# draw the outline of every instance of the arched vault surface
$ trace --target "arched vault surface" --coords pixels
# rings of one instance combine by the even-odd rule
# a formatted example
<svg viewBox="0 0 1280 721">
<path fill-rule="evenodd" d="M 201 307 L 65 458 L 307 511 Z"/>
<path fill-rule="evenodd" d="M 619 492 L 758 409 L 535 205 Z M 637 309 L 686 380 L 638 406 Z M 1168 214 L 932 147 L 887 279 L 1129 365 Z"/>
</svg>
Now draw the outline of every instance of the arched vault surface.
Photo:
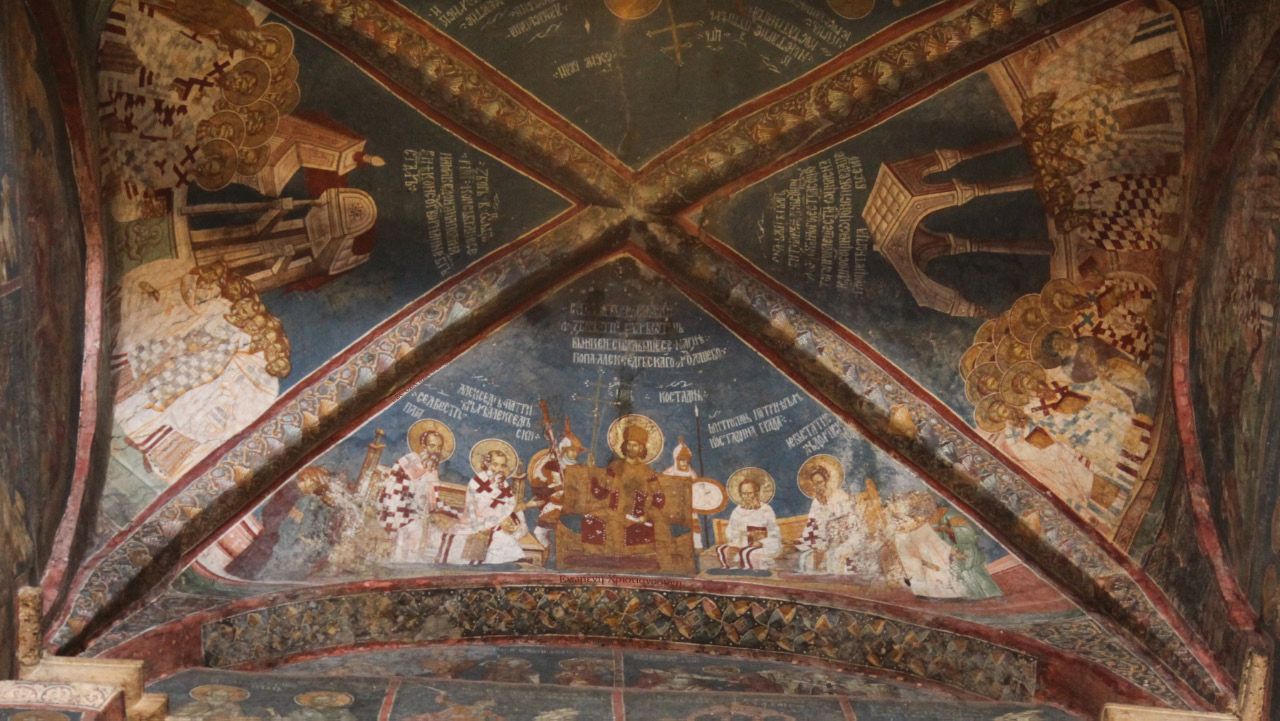
<svg viewBox="0 0 1280 721">
<path fill-rule="evenodd" d="M 1084 714 L 1110 699 L 1200 709 L 1232 703 L 1248 638 L 1219 599 L 1195 610 L 1143 568 L 1172 487 L 1181 488 L 1166 333 L 1186 213 L 1184 153 L 1197 129 L 1194 22 L 1160 3 L 998 0 L 853 4 L 818 0 L 588 4 L 265 1 L 157 6 L 118 1 L 99 44 L 99 86 L 112 259 L 113 443 L 96 544 L 47 640 L 59 651 L 150 658 L 169 673 L 190 664 L 251 670 L 374 647 L 588 638 L 612 645 L 780 657 L 1006 703 L 1052 702 Z M 1190 562 L 1208 564 L 1188 529 Z"/>
</svg>

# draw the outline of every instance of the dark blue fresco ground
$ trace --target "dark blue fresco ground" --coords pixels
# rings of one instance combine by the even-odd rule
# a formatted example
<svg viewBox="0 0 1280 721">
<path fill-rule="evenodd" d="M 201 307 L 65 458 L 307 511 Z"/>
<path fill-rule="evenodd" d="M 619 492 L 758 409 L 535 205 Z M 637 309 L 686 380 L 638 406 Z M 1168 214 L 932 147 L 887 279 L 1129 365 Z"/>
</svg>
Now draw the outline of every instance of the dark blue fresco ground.
<svg viewBox="0 0 1280 721">
<path fill-rule="evenodd" d="M 355 479 L 376 429 L 385 429 L 387 446 L 381 462 L 388 464 L 409 451 L 405 435 L 415 419 L 403 410 L 421 390 L 441 400 L 460 404 L 459 385 L 464 384 L 533 406 L 533 431 L 540 434 L 538 402 L 546 399 L 552 418 L 571 417 L 574 432 L 590 447 L 597 366 L 574 365 L 569 333 L 561 330 L 572 302 L 668 304 L 671 320 L 683 325 L 684 337 L 702 335 L 709 341 L 698 349 L 725 348 L 724 358 L 691 368 L 631 370 L 604 367 L 604 382 L 631 381 L 635 402 L 615 404 L 616 392 L 603 394 L 596 452 L 599 466 L 612 458 L 605 438 L 608 425 L 622 414 L 639 413 L 654 419 L 666 437 L 662 455 L 650 465 L 660 472 L 668 467 L 679 435 L 696 451 L 697 439 L 693 404 L 659 404 L 659 390 L 687 382 L 687 388 L 705 391 L 708 400 L 698 408 L 703 420 L 701 457 L 694 456 L 693 469 L 704 468 L 704 475 L 725 482 L 734 471 L 744 467 L 761 467 L 775 479 L 778 493 L 770 503 L 779 518 L 807 514 L 811 500 L 800 492 L 795 479 L 802 463 L 816 452 L 833 454 L 846 468 L 846 491 L 862 492 L 865 478 L 874 479 L 883 497 L 926 487 L 920 479 L 838 421 L 836 437 L 819 451 L 787 446 L 786 438 L 811 422 L 832 415 L 769 362 L 664 281 L 628 257 L 600 267 L 527 311 L 402 395 L 401 399 L 314 462 Z M 518 441 L 514 425 L 470 415 L 459 420 L 428 410 L 423 417 L 443 419 L 455 434 L 457 448 L 447 465 L 450 472 L 470 477 L 469 450 L 477 441 L 494 436 L 513 444 L 523 462 L 547 445 L 543 440 Z M 737 444 L 711 449 L 708 425 L 798 393 L 801 400 L 787 411 L 783 429 Z M 989 562 L 1007 554 L 999 545 L 984 536 L 983 548 Z M 716 517 L 728 518 L 734 507 L 732 503 Z"/>
<path fill-rule="evenodd" d="M 348 174 L 349 186 L 370 192 L 377 206 L 376 246 L 369 261 L 314 290 L 275 289 L 263 296 L 264 305 L 280 319 L 292 346 L 292 373 L 282 381 L 282 393 L 400 309 L 446 280 L 430 257 L 421 196 L 404 188 L 401 163 L 405 149 L 424 149 L 470 156 L 473 163 L 484 162 L 489 169 L 492 192 L 500 196 L 500 216 L 494 227 L 493 243 L 480 247 L 478 258 L 454 263 L 454 275 L 482 256 L 524 235 L 570 207 L 568 201 L 497 160 L 468 145 L 383 88 L 346 59 L 294 26 L 301 98 L 297 112 L 321 112 L 368 139 L 365 152 L 385 158 L 386 167 L 361 167 Z M 192 187 L 188 203 L 255 202 L 265 198 L 247 187 L 234 184 L 214 194 Z M 301 170 L 283 195 L 303 200 L 308 197 Z M 216 223 L 227 223 L 227 216 L 216 216 Z"/>
<path fill-rule="evenodd" d="M 880 0 L 868 16 L 855 20 L 843 19 L 831 11 L 826 0 L 798 0 L 793 4 L 779 0 L 669 0 L 684 43 L 681 67 L 663 47 L 671 45 L 671 17 L 665 2 L 649 15 L 639 20 L 619 20 L 600 0 L 568 1 L 555 29 L 550 21 L 535 31 L 512 37 L 509 27 L 529 15 L 512 16 L 512 10 L 525 4 L 509 0 L 501 10 L 466 28 L 466 19 L 446 21 L 438 14 L 462 3 L 431 0 L 402 0 L 402 4 L 472 51 L 578 127 L 628 165 L 637 167 L 724 113 L 798 77 L 895 22 L 935 4 L 937 0 L 913 0 L 903 3 Z M 848 34 L 835 43 L 818 41 L 808 58 L 783 65 L 781 52 L 757 36 L 770 25 L 751 21 L 750 14 L 759 8 L 804 31 L 810 18 L 823 18 Z M 560 80 L 554 74 L 562 64 L 603 52 L 612 52 L 617 59 L 610 69 L 584 70 Z M 712 11 L 730 11 L 750 27 L 715 35 L 734 26 L 713 20 Z"/>
<path fill-rule="evenodd" d="M 766 245 L 757 242 L 757 224 L 772 192 L 786 187 L 800 167 L 833 158 L 837 152 L 861 158 L 867 181 L 866 191 L 854 191 L 855 227 L 865 227 L 860 216 L 881 164 L 942 148 L 960 148 L 1016 135 L 1019 130 L 986 74 L 977 74 L 870 130 L 754 184 L 728 200 L 707 208 L 706 230 L 860 336 L 959 413 L 966 414 L 973 408 L 964 395 L 964 383 L 956 365 L 983 319 L 954 317 L 918 305 L 894 268 L 874 250 L 868 250 L 866 292 L 860 295 L 830 287 L 821 289 L 800 270 L 772 265 Z M 927 267 L 928 274 L 943 285 L 955 288 L 969 300 L 1002 313 L 1021 295 L 1039 292 L 1049 277 L 1048 257 L 979 254 L 938 258 Z M 977 199 L 961 207 L 938 211 L 923 222 L 930 230 L 977 238 L 1027 238 L 1049 243 L 1046 213 L 1034 193 L 1029 191 Z M 961 164 L 948 173 L 931 176 L 933 182 L 953 176 L 971 181 L 997 180 L 1029 174 L 1030 168 L 1020 147 Z"/>
</svg>

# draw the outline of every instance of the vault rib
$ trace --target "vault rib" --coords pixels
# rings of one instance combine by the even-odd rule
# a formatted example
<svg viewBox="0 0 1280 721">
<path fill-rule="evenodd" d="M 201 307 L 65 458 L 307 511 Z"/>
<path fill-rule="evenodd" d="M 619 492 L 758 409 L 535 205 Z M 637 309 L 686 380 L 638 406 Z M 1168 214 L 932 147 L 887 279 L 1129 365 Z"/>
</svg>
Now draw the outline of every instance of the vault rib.
<svg viewBox="0 0 1280 721">
<path fill-rule="evenodd" d="M 689 235 L 694 231 L 651 223 L 642 243 L 658 264 L 690 294 L 713 307 L 777 357 L 874 441 L 915 468 L 931 486 L 982 521 L 994 538 L 1045 575 L 1051 583 L 1144 656 L 1193 688 L 1201 703 L 1233 694 L 1234 682 L 1136 563 L 1122 554 L 1025 473 L 974 437 L 960 420 L 870 348 L 786 290 L 749 272 L 741 263 L 706 239 Z M 905 408 L 918 434 L 904 433 L 893 413 Z M 878 402 L 869 392 L 873 387 L 890 388 Z M 1042 532 L 1033 531 L 1028 520 L 1033 515 Z"/>
<path fill-rule="evenodd" d="M 827 65 L 788 88 L 789 93 L 715 131 L 659 163 L 648 165 L 637 181 L 631 202 L 653 215 L 669 215 L 700 206 L 708 196 L 728 194 L 799 159 L 852 136 L 929 97 L 962 78 L 1043 39 L 1045 35 L 1084 22 L 1121 3 L 1116 0 L 1048 0 L 1029 10 L 1030 4 L 1011 10 L 1009 0 L 981 0 L 963 5 L 945 17 L 883 45 L 858 46 L 861 51 L 842 57 L 836 66 Z M 1005 18 L 998 25 L 985 19 L 989 15 Z M 997 7 L 1006 14 L 991 14 Z"/>
<path fill-rule="evenodd" d="M 143 598 L 179 564 L 181 558 L 280 477 L 280 473 L 325 441 L 333 432 L 400 387 L 403 381 L 434 360 L 448 355 L 458 341 L 479 332 L 503 316 L 505 307 L 558 282 L 562 275 L 610 250 L 628 224 L 621 210 L 592 207 L 551 230 L 512 247 L 496 259 L 473 267 L 415 303 L 399 321 L 346 351 L 339 362 L 305 386 L 300 386 L 270 415 L 260 419 L 221 452 L 210 457 L 87 563 L 76 580 L 74 602 L 51 627 L 47 642 L 64 654 L 78 651 L 135 603 L 130 598 Z"/>
<path fill-rule="evenodd" d="M 629 184 L 620 165 L 582 133 L 453 42 L 431 29 L 426 23 L 394 3 L 384 0 L 359 3 L 352 8 L 361 22 L 340 22 L 335 11 L 314 0 L 265 0 L 263 4 L 316 37 L 388 87 L 394 94 L 481 148 L 524 169 L 531 176 L 540 177 L 582 203 L 618 207 L 628 195 Z M 356 26 L 379 28 L 371 33 L 361 33 Z"/>
</svg>

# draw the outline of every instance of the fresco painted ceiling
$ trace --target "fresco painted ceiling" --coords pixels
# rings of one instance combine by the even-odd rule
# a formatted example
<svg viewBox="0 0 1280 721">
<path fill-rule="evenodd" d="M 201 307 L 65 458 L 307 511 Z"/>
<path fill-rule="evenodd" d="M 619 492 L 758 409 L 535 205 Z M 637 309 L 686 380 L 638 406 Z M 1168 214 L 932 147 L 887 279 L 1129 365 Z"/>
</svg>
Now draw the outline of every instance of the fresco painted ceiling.
<svg viewBox="0 0 1280 721">
<path fill-rule="evenodd" d="M 1093 714 L 1106 699 L 1203 710 L 1231 704 L 1251 639 L 1235 628 L 1222 577 L 1191 590 L 1170 569 L 1210 566 L 1195 539 L 1193 484 L 1177 446 L 1168 334 L 1189 201 L 1184 189 L 1196 116 L 1194 54 L 1183 13 L 1158 2 L 565 0 L 119 2 L 112 5 L 98 50 L 104 196 L 110 218 L 113 412 L 110 470 L 92 552 L 49 639 L 62 651 L 153 659 L 167 674 L 184 668 L 324 670 L 321 657 L 383 646 L 593 637 L 603 645 L 793 660 L 924 689 L 921 694 Z M 1279 597 L 1275 577 L 1241 562 L 1251 592 Z"/>
</svg>

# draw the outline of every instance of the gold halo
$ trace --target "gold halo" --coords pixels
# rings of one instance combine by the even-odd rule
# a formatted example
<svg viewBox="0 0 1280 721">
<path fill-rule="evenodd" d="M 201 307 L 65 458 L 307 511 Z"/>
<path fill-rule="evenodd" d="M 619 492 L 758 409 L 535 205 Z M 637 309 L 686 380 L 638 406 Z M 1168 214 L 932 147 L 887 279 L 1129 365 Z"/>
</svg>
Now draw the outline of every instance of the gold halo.
<svg viewBox="0 0 1280 721">
<path fill-rule="evenodd" d="M 1000 384 L 1000 398 L 1007 404 L 1014 407 L 1022 407 L 1032 400 L 1033 395 L 1027 384 L 1021 381 L 1028 378 L 1033 381 L 1038 380 L 1043 384 L 1047 382 L 1046 370 L 1034 361 L 1025 361 L 1014 366 L 1003 374 Z"/>
<path fill-rule="evenodd" d="M 998 394 L 988 396 L 981 400 L 975 408 L 975 421 L 978 428 L 984 431 L 994 433 L 1002 431 L 1009 427 L 1009 421 L 1005 419 L 997 419 L 992 416 L 992 412 L 998 408 L 1009 407 Z"/>
<path fill-rule="evenodd" d="M 219 160 L 223 163 L 217 173 L 201 173 L 200 168 L 201 160 L 197 160 L 195 168 L 196 183 L 202 188 L 211 191 L 219 190 L 229 184 L 237 171 L 239 164 L 237 148 L 229 141 L 216 137 L 200 146 L 199 153 L 206 160 Z"/>
<path fill-rule="evenodd" d="M 293 112 L 296 108 L 300 101 L 300 88 L 296 82 L 291 82 L 280 89 L 269 91 L 263 98 L 275 105 L 278 111 L 281 116 L 287 115 Z"/>
<path fill-rule="evenodd" d="M 1041 308 L 1048 323 L 1060 327 L 1069 327 L 1076 319 L 1077 307 L 1063 307 L 1053 299 L 1057 296 L 1063 294 L 1074 297 L 1077 304 L 1083 303 L 1086 298 L 1085 293 L 1071 280 L 1064 278 L 1049 280 L 1040 293 Z"/>
<path fill-rule="evenodd" d="M 829 488 L 838 488 L 844 482 L 845 472 L 842 464 L 836 457 L 826 454 L 818 454 L 807 459 L 801 466 L 797 475 L 797 484 L 803 494 L 810 498 L 815 497 L 811 474 L 816 467 L 821 467 L 827 470 L 829 475 Z"/>
<path fill-rule="evenodd" d="M 432 430 L 442 436 L 443 442 L 441 461 L 446 460 L 452 456 L 455 450 L 455 437 L 450 428 L 444 422 L 434 419 L 424 419 L 418 421 L 411 426 L 407 434 L 407 441 L 410 448 L 416 453 L 420 453 L 423 447 L 422 436 Z"/>
<path fill-rule="evenodd" d="M 236 173 L 248 176 L 256 175 L 267 165 L 270 155 L 270 148 L 264 144 L 256 147 L 242 147 L 238 149 L 237 154 Z"/>
<path fill-rule="evenodd" d="M 298 705 L 310 707 L 315 707 L 314 702 L 315 697 L 325 695 L 335 697 L 339 699 L 337 703 L 325 704 L 325 708 L 343 707 L 351 705 L 354 701 L 354 697 L 351 694 L 343 692 L 322 690 L 303 693 L 295 696 L 294 700 Z"/>
<path fill-rule="evenodd" d="M 258 34 L 264 38 L 274 38 L 279 41 L 280 49 L 277 53 L 269 58 L 255 53 L 255 56 L 260 58 L 273 68 L 283 65 L 292 57 L 295 44 L 294 35 L 288 27 L 277 22 L 263 24 L 258 30 Z"/>
<path fill-rule="evenodd" d="M 875 0 L 827 0 L 828 5 L 832 11 L 842 18 L 847 19 L 860 19 L 865 17 L 873 10 Z"/>
<path fill-rule="evenodd" d="M 1031 352 L 1034 360 L 1042 367 L 1047 369 L 1060 367 L 1066 360 L 1062 355 L 1048 346 L 1049 337 L 1054 334 L 1063 334 L 1075 340 L 1074 334 L 1069 329 L 1051 325 L 1046 325 L 1038 331 L 1031 343 Z"/>
<path fill-rule="evenodd" d="M 268 89 L 268 93 L 278 92 L 285 89 L 291 84 L 295 84 L 299 73 L 300 66 L 296 57 L 290 56 L 282 65 L 272 67 L 271 82 Z"/>
<path fill-rule="evenodd" d="M 210 117 L 199 122 L 197 126 L 196 137 L 197 142 L 201 143 L 218 138 L 224 139 L 238 147 L 243 141 L 245 134 L 244 121 L 235 111 L 225 110 L 216 113 Z M 230 132 L 227 136 L 214 132 L 222 128 L 230 128 Z"/>
<path fill-rule="evenodd" d="M 607 436 L 609 445 L 618 458 L 625 458 L 622 449 L 622 441 L 625 430 L 634 425 L 640 425 L 648 434 L 648 439 L 644 461 L 646 464 L 652 462 L 660 456 L 664 445 L 664 437 L 660 429 L 655 422 L 645 416 L 637 414 L 630 414 L 617 419 L 610 425 Z"/>
<path fill-rule="evenodd" d="M 959 365 L 962 377 L 966 377 L 977 367 L 986 363 L 995 361 L 995 345 L 991 343 L 982 343 L 971 346 L 962 356 Z"/>
<path fill-rule="evenodd" d="M 238 111 L 244 121 L 245 133 L 242 145 L 247 148 L 257 147 L 266 144 L 276 132 L 279 124 L 279 112 L 275 105 L 265 99 L 261 99 Z M 263 118 L 262 126 L 252 133 L 248 132 L 247 114 L 256 112 L 262 114 Z"/>
<path fill-rule="evenodd" d="M 470 460 L 473 470 L 478 475 L 483 471 L 483 459 L 492 451 L 497 450 L 503 452 L 509 459 L 509 467 L 505 470 L 508 475 L 514 473 L 519 461 L 519 457 L 512 445 L 503 440 L 490 438 L 482 440 L 474 445 L 470 453 Z"/>
<path fill-rule="evenodd" d="M 195 687 L 188 693 L 191 697 L 197 700 L 203 701 L 207 700 L 209 694 L 215 691 L 223 691 L 230 692 L 234 697 L 231 702 L 238 702 L 248 698 L 251 694 L 248 690 L 238 687 L 226 685 L 212 684 L 208 684 Z"/>
<path fill-rule="evenodd" d="M 997 363 L 990 362 L 978 366 L 966 377 L 965 392 L 967 398 L 974 404 L 979 403 L 983 398 L 998 392 L 999 382 L 1002 374 Z M 983 382 L 989 380 L 990 389 L 984 389 Z"/>
<path fill-rule="evenodd" d="M 262 59 L 255 57 L 249 57 L 240 61 L 229 70 L 219 83 L 223 91 L 223 97 L 231 104 L 237 106 L 247 106 L 262 97 L 266 92 L 270 83 L 270 68 Z M 252 88 L 246 91 L 230 88 L 227 83 L 228 79 L 243 73 L 250 73 L 254 78 L 254 84 Z"/>
<path fill-rule="evenodd" d="M 747 467 L 735 471 L 730 477 L 726 485 L 729 497 L 736 505 L 741 505 L 739 494 L 740 486 L 744 481 L 751 480 L 756 484 L 759 490 L 760 503 L 769 503 L 776 493 L 776 484 L 770 474 L 762 469 L 754 467 Z"/>
<path fill-rule="evenodd" d="M 985 322 L 975 333 L 973 344 L 990 343 L 995 344 L 1004 336 L 1007 331 L 1007 325 L 1003 316 Z"/>
<path fill-rule="evenodd" d="M 553 473 L 545 468 L 544 464 L 555 459 L 551 457 L 549 449 L 544 448 L 534 453 L 529 462 L 527 470 L 531 487 L 540 489 L 550 487 L 554 481 Z"/>
<path fill-rule="evenodd" d="M 604 0 L 604 4 L 609 11 L 620 19 L 629 20 L 634 20 L 643 18 L 654 12 L 661 4 L 663 0 Z"/>
<path fill-rule="evenodd" d="M 1005 371 L 1019 363 L 1033 359 L 1031 346 L 1011 334 L 1004 337 L 996 347 L 995 360 L 1001 371 Z"/>
<path fill-rule="evenodd" d="M 1013 305 L 1007 315 L 1010 333 L 1020 341 L 1030 343 L 1036 333 L 1047 321 L 1042 310 L 1039 294 L 1031 294 L 1018 299 Z"/>
</svg>

